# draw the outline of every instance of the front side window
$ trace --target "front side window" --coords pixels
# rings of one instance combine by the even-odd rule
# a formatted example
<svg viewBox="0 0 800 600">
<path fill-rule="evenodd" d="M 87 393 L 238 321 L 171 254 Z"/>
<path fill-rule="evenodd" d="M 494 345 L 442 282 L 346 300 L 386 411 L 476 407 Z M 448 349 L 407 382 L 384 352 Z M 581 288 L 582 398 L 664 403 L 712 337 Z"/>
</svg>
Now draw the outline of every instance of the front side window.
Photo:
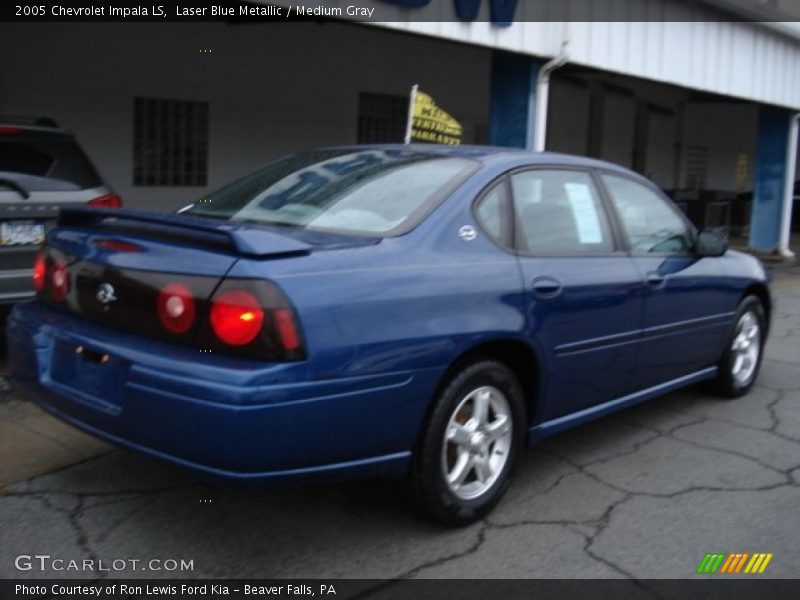
<svg viewBox="0 0 800 600">
<path fill-rule="evenodd" d="M 381 235 L 412 226 L 478 168 L 478 163 L 472 160 L 410 150 L 326 150 L 296 154 L 278 161 L 215 192 L 193 205 L 184 213 L 215 218 L 256 222 L 267 225 L 352 234 Z"/>
<path fill-rule="evenodd" d="M 688 252 L 692 245 L 692 235 L 689 226 L 667 202 L 652 190 L 641 184 L 626 178 L 603 173 L 602 177 L 619 217 L 632 252 L 636 254 L 668 254 Z"/>
<path fill-rule="evenodd" d="M 614 243 L 607 217 L 600 198 L 589 174 L 581 171 L 536 169 L 511 175 L 511 183 L 516 223 L 516 240 L 518 249 L 523 252 L 539 255 L 569 255 L 608 254 L 614 251 Z"/>
</svg>

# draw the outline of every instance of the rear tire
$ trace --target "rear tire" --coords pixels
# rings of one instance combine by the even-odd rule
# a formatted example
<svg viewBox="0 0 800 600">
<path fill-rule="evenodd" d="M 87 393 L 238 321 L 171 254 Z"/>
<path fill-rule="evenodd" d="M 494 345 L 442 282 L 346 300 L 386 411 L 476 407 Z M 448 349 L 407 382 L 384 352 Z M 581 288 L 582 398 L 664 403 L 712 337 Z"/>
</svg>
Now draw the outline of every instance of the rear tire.
<svg viewBox="0 0 800 600">
<path fill-rule="evenodd" d="M 509 485 L 511 473 L 525 434 L 525 413 L 522 389 L 514 374 L 499 361 L 485 360 L 466 365 L 452 376 L 434 402 L 433 409 L 421 434 L 413 456 L 410 480 L 412 493 L 423 510 L 435 519 L 451 525 L 464 525 L 480 519 L 498 502 Z"/>
<path fill-rule="evenodd" d="M 754 296 L 748 296 L 740 303 L 734 318 L 734 326 L 726 345 L 725 351 L 718 365 L 718 375 L 712 382 L 712 388 L 718 395 L 729 398 L 736 398 L 744 395 L 752 388 L 760 370 L 766 333 L 766 321 L 764 308 L 760 300 Z"/>
</svg>

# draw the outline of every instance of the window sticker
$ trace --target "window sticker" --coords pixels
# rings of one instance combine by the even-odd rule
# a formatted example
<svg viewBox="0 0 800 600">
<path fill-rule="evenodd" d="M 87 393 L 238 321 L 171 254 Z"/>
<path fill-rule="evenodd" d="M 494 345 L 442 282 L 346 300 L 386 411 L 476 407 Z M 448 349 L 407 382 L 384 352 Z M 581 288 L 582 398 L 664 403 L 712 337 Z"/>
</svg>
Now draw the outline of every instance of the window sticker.
<svg viewBox="0 0 800 600">
<path fill-rule="evenodd" d="M 569 200 L 575 222 L 577 226 L 580 244 L 598 244 L 603 242 L 602 232 L 596 208 L 589 188 L 586 184 L 572 183 L 566 183 L 565 187 Z"/>
</svg>

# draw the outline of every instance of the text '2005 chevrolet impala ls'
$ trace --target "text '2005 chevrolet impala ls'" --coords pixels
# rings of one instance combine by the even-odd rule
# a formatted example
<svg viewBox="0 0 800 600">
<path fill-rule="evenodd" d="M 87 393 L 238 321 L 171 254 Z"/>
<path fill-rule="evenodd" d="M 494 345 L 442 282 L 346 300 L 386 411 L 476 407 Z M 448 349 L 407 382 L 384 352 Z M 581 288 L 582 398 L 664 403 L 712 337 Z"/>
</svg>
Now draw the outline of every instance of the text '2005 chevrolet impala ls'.
<svg viewBox="0 0 800 600">
<path fill-rule="evenodd" d="M 96 436 L 215 477 L 246 481 L 321 480 L 382 476 L 405 478 L 422 508 L 450 523 L 466 523 L 482 517 L 505 493 L 518 450 L 559 431 L 704 379 L 729 398 L 747 393 L 757 376 L 771 310 L 768 273 L 757 259 L 731 250 L 716 232 L 697 231 L 654 185 L 633 172 L 598 160 L 482 147 L 343 146 L 291 155 L 229 185 L 173 215 L 90 208 L 65 209 L 38 256 L 34 271 L 36 298 L 15 307 L 8 324 L 10 370 L 19 387 L 46 410 Z"/>
</svg>

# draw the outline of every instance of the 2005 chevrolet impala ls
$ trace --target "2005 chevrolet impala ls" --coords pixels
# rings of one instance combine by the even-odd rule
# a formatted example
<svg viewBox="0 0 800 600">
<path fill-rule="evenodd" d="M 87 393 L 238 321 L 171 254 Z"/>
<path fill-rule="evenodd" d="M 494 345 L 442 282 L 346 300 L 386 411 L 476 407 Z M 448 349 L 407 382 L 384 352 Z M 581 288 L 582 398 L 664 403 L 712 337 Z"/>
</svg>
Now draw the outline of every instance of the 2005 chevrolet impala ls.
<svg viewBox="0 0 800 600">
<path fill-rule="evenodd" d="M 290 155 L 171 215 L 97 208 L 64 209 L 33 269 L 37 298 L 16 306 L 8 322 L 10 369 L 19 387 L 56 416 L 99 437 L 214 476 L 238 480 L 327 479 L 373 476 L 405 477 L 422 507 L 441 520 L 463 524 L 484 515 L 506 490 L 518 450 L 556 432 L 704 379 L 729 398 L 747 393 L 757 376 L 771 311 L 768 273 L 755 258 L 730 250 L 718 233 L 696 230 L 653 184 L 624 168 L 585 158 L 486 147 L 344 146 Z"/>
</svg>

